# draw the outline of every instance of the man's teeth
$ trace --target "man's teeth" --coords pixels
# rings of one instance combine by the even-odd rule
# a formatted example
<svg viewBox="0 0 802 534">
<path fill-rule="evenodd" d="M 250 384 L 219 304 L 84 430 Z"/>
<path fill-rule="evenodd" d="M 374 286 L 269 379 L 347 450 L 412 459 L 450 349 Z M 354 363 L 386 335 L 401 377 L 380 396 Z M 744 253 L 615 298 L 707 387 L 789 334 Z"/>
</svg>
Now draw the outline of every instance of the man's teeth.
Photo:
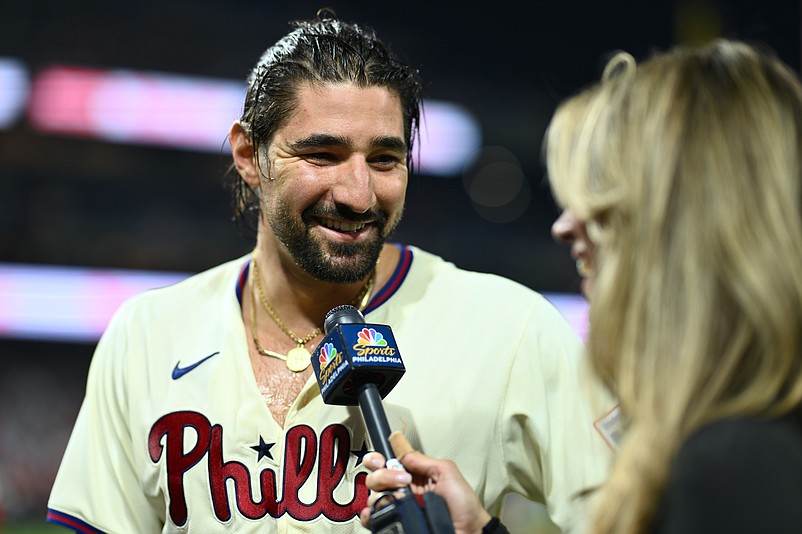
<svg viewBox="0 0 802 534">
<path fill-rule="evenodd" d="M 347 232 L 354 232 L 360 230 L 367 225 L 364 223 L 352 223 L 343 221 L 328 219 L 322 219 L 321 221 L 323 226 L 340 231 Z"/>
</svg>

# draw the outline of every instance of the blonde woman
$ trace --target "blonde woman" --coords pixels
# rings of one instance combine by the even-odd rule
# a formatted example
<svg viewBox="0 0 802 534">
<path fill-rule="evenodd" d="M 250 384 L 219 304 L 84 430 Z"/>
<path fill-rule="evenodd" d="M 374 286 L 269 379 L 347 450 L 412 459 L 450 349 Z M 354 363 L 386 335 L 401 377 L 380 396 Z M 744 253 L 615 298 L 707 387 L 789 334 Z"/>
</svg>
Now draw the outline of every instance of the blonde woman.
<svg viewBox="0 0 802 534">
<path fill-rule="evenodd" d="M 802 153 L 802 88 L 795 74 L 769 53 L 745 44 L 721 40 L 702 48 L 678 48 L 637 65 L 629 55 L 619 55 L 609 63 L 603 81 L 561 105 L 547 133 L 547 165 L 555 196 L 579 220 L 586 223 L 595 251 L 588 351 L 595 368 L 618 396 L 628 425 L 608 481 L 594 492 L 594 514 L 589 529 L 595 533 L 802 533 Z M 446 496 L 461 532 L 486 532 L 497 525 L 484 510 L 470 510 L 455 465 L 414 454 L 403 460 L 409 470 Z M 371 489 L 389 487 L 392 474 L 382 469 L 368 476 Z"/>
</svg>

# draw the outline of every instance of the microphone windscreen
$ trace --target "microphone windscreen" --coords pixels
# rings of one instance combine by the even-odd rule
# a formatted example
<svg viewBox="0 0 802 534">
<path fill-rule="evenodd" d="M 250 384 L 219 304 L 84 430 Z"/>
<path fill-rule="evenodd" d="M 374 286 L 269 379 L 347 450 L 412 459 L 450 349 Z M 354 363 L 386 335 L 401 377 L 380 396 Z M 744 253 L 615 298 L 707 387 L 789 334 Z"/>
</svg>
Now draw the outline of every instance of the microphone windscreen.
<svg viewBox="0 0 802 534">
<path fill-rule="evenodd" d="M 346 304 L 347 305 L 340 305 L 333 308 L 328 312 L 324 320 L 324 332 L 327 336 L 335 326 L 345 324 L 361 324 L 365 323 L 365 319 L 362 313 L 354 306 Z"/>
</svg>

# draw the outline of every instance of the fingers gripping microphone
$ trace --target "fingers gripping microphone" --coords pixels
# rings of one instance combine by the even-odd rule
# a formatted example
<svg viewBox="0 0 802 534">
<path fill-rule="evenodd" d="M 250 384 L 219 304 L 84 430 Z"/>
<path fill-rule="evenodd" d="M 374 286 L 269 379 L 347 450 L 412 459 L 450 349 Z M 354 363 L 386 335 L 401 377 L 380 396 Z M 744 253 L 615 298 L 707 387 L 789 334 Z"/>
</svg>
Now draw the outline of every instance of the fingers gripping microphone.
<svg viewBox="0 0 802 534">
<path fill-rule="evenodd" d="M 311 362 L 325 403 L 339 405 L 359 405 L 373 448 L 387 458 L 387 467 L 404 470 L 403 466 L 396 458 L 389 440 L 391 432 L 381 401 L 399 381 L 405 371 L 392 331 L 388 325 L 366 324 L 361 312 L 352 305 L 341 305 L 329 311 L 324 321 L 325 337 L 314 351 Z M 422 508 L 409 488 L 402 488 L 375 502 L 369 526 L 372 532 L 380 534 L 453 534 L 453 528 L 444 499 L 432 493 L 424 493 Z M 376 508 L 380 502 L 382 507 Z"/>
</svg>

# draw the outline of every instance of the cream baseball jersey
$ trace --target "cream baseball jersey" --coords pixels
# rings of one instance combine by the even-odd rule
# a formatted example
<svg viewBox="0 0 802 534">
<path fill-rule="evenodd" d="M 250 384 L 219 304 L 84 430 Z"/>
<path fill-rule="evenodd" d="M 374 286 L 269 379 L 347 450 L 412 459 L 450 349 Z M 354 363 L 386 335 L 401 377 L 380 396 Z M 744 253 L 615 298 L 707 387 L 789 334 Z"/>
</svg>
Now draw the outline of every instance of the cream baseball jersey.
<svg viewBox="0 0 802 534">
<path fill-rule="evenodd" d="M 98 344 L 89 372 L 86 394 L 49 500 L 48 520 L 84 532 L 134 533 L 153 532 L 365 532 L 357 517 L 368 497 L 362 460 L 370 442 L 358 407 L 325 405 L 313 375 L 291 406 L 283 428 L 274 421 L 257 387 L 248 354 L 247 340 L 241 317 L 240 288 L 250 263 L 246 256 L 170 286 L 138 295 L 121 306 Z M 391 325 L 407 372 L 383 401 L 391 428 L 405 432 L 413 446 L 431 456 L 454 459 L 491 513 L 498 513 L 505 493 L 516 492 L 546 505 L 554 521 L 566 527 L 577 513 L 576 493 L 602 482 L 613 453 L 593 423 L 613 406 L 584 368 L 581 342 L 556 309 L 540 295 L 516 283 L 493 275 L 469 272 L 415 247 L 401 247 L 402 258 L 390 281 L 375 294 L 365 311 L 367 322 Z"/>
</svg>

